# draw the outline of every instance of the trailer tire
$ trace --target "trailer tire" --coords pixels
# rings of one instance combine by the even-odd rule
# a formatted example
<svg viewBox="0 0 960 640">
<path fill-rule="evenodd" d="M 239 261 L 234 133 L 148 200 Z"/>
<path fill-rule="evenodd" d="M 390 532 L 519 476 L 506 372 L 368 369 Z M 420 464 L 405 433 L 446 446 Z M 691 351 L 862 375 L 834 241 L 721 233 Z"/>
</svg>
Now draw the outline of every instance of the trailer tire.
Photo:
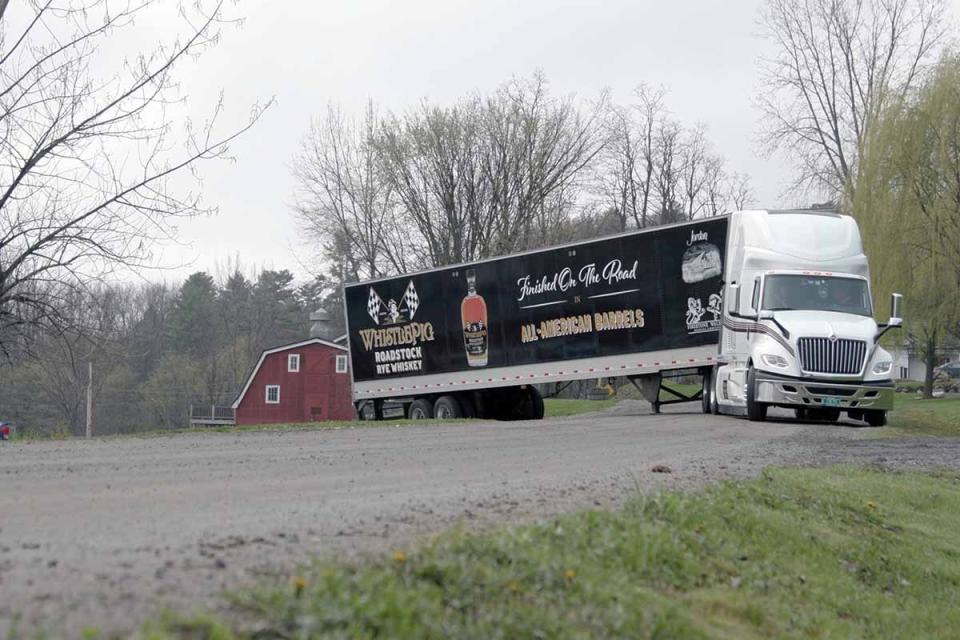
<svg viewBox="0 0 960 640">
<path fill-rule="evenodd" d="M 428 398 L 418 398 L 411 403 L 408 409 L 407 418 L 413 420 L 423 420 L 433 418 L 433 404 Z"/>
<path fill-rule="evenodd" d="M 437 399 L 433 407 L 433 416 L 435 419 L 448 420 L 463 418 L 464 414 L 460 401 L 455 397 L 448 394 Z"/>
<path fill-rule="evenodd" d="M 868 425 L 872 427 L 881 427 L 887 425 L 887 412 L 882 410 L 864 410 L 864 418 Z"/>
<path fill-rule="evenodd" d="M 747 378 L 746 400 L 747 408 L 747 416 L 750 421 L 765 421 L 767 412 L 767 405 L 755 400 L 756 390 L 756 369 L 751 365 L 748 371 Z"/>
</svg>

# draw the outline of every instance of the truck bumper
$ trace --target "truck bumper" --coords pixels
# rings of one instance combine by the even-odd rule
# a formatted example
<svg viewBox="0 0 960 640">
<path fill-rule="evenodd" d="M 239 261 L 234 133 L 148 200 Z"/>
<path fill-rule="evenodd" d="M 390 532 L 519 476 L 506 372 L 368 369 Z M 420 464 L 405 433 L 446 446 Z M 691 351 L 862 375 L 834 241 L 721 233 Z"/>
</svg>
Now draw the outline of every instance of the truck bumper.
<svg viewBox="0 0 960 640">
<path fill-rule="evenodd" d="M 894 385 L 892 380 L 873 382 L 844 382 L 822 379 L 785 377 L 767 372 L 756 371 L 756 399 L 760 402 L 781 406 L 814 408 L 827 407 L 839 408 L 843 410 L 889 410 L 893 409 Z M 839 400 L 839 406 L 833 404 Z"/>
</svg>

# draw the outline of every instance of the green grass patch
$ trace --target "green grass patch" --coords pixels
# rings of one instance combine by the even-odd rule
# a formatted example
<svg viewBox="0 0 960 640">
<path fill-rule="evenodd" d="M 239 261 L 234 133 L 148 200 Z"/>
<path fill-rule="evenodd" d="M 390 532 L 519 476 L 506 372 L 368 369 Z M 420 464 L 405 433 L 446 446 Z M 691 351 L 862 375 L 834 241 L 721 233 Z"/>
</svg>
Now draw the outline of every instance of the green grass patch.
<svg viewBox="0 0 960 640">
<path fill-rule="evenodd" d="M 582 512 L 535 525 L 504 527 L 479 535 L 456 529 L 429 544 L 358 564 L 317 563 L 288 581 L 236 596 L 236 618 L 168 618 L 151 626 L 146 635 L 153 638 L 450 638 L 539 638 L 624 637 L 665 638 L 855 638 L 954 637 L 960 623 L 960 556 L 955 539 L 960 526 L 960 477 L 954 474 L 903 474 L 843 468 L 767 471 L 759 481 L 719 484 L 697 494 L 672 493 L 635 499 L 622 510 Z"/>
<path fill-rule="evenodd" d="M 569 416 L 599 411 L 610 407 L 616 404 L 619 400 L 616 398 L 600 400 L 580 399 L 548 398 L 544 400 L 545 418 Z"/>
<path fill-rule="evenodd" d="M 923 399 L 911 394 L 896 394 L 894 409 L 889 415 L 889 426 L 881 430 L 880 434 L 897 436 L 908 435 L 960 436 L 960 397 Z"/>
</svg>

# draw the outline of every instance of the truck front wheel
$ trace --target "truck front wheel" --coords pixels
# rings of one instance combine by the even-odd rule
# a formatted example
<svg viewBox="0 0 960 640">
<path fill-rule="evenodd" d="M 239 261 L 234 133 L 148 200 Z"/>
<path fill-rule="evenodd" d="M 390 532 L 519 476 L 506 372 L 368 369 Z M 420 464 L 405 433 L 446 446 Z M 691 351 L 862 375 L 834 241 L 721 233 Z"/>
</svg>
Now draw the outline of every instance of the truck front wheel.
<svg viewBox="0 0 960 640">
<path fill-rule="evenodd" d="M 765 421 L 767 412 L 767 405 L 755 400 L 756 390 L 756 372 L 752 365 L 748 370 L 746 395 L 747 413 L 749 421 Z"/>
<path fill-rule="evenodd" d="M 702 408 L 702 413 L 707 414 L 717 413 L 714 409 L 715 402 L 714 391 L 714 384 L 715 370 L 711 368 L 703 370 L 702 377 L 702 390 L 701 394 Z"/>
<path fill-rule="evenodd" d="M 887 412 L 880 410 L 868 410 L 864 412 L 864 420 L 872 427 L 881 427 L 887 425 Z"/>
</svg>

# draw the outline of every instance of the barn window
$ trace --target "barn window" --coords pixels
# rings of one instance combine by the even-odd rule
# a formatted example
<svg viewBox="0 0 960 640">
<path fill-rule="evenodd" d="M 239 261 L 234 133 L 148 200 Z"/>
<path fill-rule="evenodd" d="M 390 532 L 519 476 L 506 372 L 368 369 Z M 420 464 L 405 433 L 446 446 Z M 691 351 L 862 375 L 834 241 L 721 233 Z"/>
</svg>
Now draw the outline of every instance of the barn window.
<svg viewBox="0 0 960 640">
<path fill-rule="evenodd" d="M 300 354 L 288 354 L 288 372 L 300 372 Z"/>
<path fill-rule="evenodd" d="M 336 373 L 347 373 L 347 355 L 336 355 Z"/>
<path fill-rule="evenodd" d="M 280 385 L 266 385 L 265 403 L 270 404 L 279 404 L 280 400 Z"/>
</svg>

